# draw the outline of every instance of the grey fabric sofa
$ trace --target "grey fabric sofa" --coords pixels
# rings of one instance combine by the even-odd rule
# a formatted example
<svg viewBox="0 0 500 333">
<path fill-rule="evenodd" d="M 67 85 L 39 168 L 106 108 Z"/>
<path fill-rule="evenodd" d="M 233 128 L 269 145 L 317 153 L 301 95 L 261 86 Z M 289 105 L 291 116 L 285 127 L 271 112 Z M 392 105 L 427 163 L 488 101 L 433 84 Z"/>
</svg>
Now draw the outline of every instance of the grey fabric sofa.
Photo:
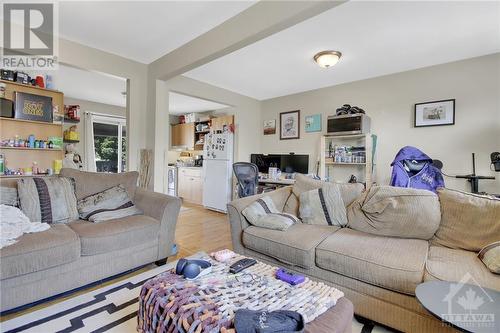
<svg viewBox="0 0 500 333">
<path fill-rule="evenodd" d="M 415 296 L 415 287 L 424 281 L 437 280 L 459 281 L 467 272 L 482 286 L 500 291 L 500 276 L 492 273 L 483 265 L 474 252 L 440 246 L 426 240 L 382 236 L 366 233 L 349 228 L 324 225 L 295 224 L 284 232 L 250 225 L 242 214 L 242 210 L 256 200 L 264 195 L 270 196 L 278 209 L 288 213 L 297 213 L 299 202 L 291 187 L 285 187 L 272 192 L 236 200 L 228 204 L 228 212 L 230 221 L 233 247 L 236 252 L 278 266 L 297 272 L 339 288 L 353 302 L 355 313 L 361 316 L 404 332 L 444 332 L 454 330 L 445 326 L 421 306 Z M 345 186 L 342 196 L 348 205 L 352 198 L 361 195 L 359 188 L 351 187 L 351 194 Z"/>
<path fill-rule="evenodd" d="M 137 172 L 130 172 L 119 174 L 101 174 L 63 169 L 61 175 L 74 178 L 76 182 L 76 193 L 78 198 L 95 193 L 119 184 L 125 184 L 135 204 L 145 214 L 97 223 L 79 220 L 64 224 L 53 225 L 50 229 L 39 233 L 25 234 L 19 238 L 17 243 L 0 250 L 0 264 L 1 312 L 50 297 L 153 262 L 164 263 L 171 254 L 177 220 L 181 204 L 178 198 L 136 188 Z M 16 186 L 16 182 L 10 179 L 2 179 L 1 186 Z"/>
</svg>

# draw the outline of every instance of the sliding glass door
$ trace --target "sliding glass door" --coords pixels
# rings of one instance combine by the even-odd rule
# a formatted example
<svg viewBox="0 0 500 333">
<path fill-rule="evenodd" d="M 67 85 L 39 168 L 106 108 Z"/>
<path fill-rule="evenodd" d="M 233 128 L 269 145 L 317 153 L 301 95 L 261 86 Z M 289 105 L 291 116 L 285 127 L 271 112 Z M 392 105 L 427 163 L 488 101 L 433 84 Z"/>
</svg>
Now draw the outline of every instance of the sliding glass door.
<svg viewBox="0 0 500 333">
<path fill-rule="evenodd" d="M 88 165 L 89 171 L 105 172 L 110 173 L 117 173 L 125 171 L 127 167 L 126 162 L 126 120 L 120 117 L 108 116 L 88 113 L 89 120 L 87 123 L 87 127 L 90 131 L 87 132 L 87 149 L 89 158 Z"/>
</svg>

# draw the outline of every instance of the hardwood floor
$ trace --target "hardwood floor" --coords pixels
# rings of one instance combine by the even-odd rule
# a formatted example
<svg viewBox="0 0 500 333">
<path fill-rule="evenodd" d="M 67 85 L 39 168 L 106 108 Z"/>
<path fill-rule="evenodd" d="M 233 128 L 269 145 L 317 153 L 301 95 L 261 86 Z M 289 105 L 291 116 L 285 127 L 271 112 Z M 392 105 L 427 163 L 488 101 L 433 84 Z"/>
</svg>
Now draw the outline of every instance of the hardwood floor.
<svg viewBox="0 0 500 333">
<path fill-rule="evenodd" d="M 229 221 L 227 215 L 225 214 L 207 210 L 200 206 L 188 204 L 182 206 L 176 229 L 175 241 L 179 250 L 177 256 L 168 258 L 168 263 L 204 250 L 207 253 L 227 248 L 232 250 Z M 31 312 L 38 310 L 63 301 L 102 287 L 131 277 L 156 267 L 153 263 L 128 274 L 92 286 L 75 292 L 34 306 L 17 312 L 6 315 L 0 317 L 0 322 Z"/>
<path fill-rule="evenodd" d="M 196 205 L 187 205 L 186 203 L 183 207 L 178 220 L 175 239 L 178 247 L 180 248 L 177 256 L 169 259 L 168 261 L 176 260 L 193 254 L 202 251 L 209 253 L 215 251 L 227 248 L 232 249 L 229 221 L 226 214 L 210 211 Z"/>
</svg>

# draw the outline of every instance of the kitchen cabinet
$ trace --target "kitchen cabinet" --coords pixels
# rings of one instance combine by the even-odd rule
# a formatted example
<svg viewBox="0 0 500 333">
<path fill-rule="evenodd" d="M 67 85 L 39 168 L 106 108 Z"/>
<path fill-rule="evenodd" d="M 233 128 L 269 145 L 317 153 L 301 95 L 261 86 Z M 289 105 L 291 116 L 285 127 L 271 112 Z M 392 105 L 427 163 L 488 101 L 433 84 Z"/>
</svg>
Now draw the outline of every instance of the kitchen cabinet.
<svg viewBox="0 0 500 333">
<path fill-rule="evenodd" d="M 171 147 L 184 147 L 187 149 L 194 149 L 195 139 L 195 123 L 187 123 L 185 124 L 171 125 Z"/>
<path fill-rule="evenodd" d="M 202 173 L 202 167 L 180 167 L 178 174 L 178 196 L 187 202 L 201 205 L 202 203 L 203 188 Z"/>
<path fill-rule="evenodd" d="M 196 141 L 200 139 L 200 136 L 204 136 L 206 134 L 205 131 L 201 132 L 196 132 L 195 128 L 196 124 L 201 123 L 199 122 L 195 123 L 189 123 L 173 125 L 171 127 L 171 147 L 178 147 L 183 148 L 187 150 L 202 150 L 203 146 L 200 144 L 196 145 Z M 234 116 L 230 115 L 231 116 L 223 116 L 211 119 L 210 130 L 217 131 L 222 131 L 224 127 L 230 125 L 234 123 Z M 208 123 L 206 122 L 201 122 L 202 123 Z"/>
<path fill-rule="evenodd" d="M 234 122 L 234 116 L 230 115 L 228 116 L 224 116 L 211 119 L 211 130 L 215 130 L 215 131 L 219 130 L 222 131 L 225 125 L 227 126 L 233 124 Z"/>
</svg>

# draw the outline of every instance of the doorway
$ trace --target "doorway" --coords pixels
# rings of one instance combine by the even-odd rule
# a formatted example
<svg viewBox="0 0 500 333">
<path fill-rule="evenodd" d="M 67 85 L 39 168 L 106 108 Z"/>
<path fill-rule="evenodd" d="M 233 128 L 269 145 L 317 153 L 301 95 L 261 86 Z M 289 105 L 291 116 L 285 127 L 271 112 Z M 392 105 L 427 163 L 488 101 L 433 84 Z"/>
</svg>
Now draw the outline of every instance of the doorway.
<svg viewBox="0 0 500 333">
<path fill-rule="evenodd" d="M 127 134 L 126 119 L 121 117 L 112 116 L 86 112 L 86 120 L 88 123 L 86 127 L 87 131 L 86 136 L 87 139 L 86 148 L 88 159 L 88 171 L 112 173 L 119 173 L 127 170 L 126 142 Z"/>
</svg>

